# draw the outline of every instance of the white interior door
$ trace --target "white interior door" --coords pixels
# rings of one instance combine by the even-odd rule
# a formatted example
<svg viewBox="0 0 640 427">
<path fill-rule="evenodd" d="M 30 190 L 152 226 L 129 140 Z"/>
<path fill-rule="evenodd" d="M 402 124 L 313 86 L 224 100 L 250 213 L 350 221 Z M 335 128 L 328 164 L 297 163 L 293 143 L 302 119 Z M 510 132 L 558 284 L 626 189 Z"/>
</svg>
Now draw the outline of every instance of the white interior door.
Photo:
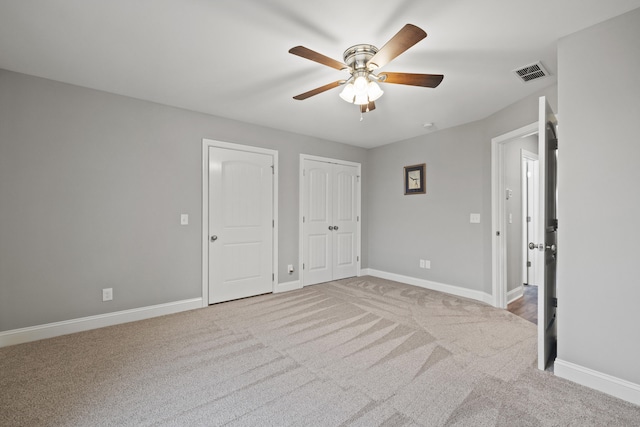
<svg viewBox="0 0 640 427">
<path fill-rule="evenodd" d="M 357 224 L 358 218 L 356 192 L 357 192 L 358 172 L 355 166 L 333 165 L 333 221 L 333 254 L 332 258 L 333 280 L 356 276 L 357 272 Z"/>
<path fill-rule="evenodd" d="M 333 184 L 332 165 L 325 162 L 306 160 L 304 167 L 304 181 L 303 226 L 304 246 L 303 250 L 304 256 L 304 285 L 327 282 L 333 279 L 333 226 L 332 222 L 333 208 L 332 186 Z"/>
<path fill-rule="evenodd" d="M 359 184 L 359 171 L 357 166 L 331 163 L 319 160 L 303 159 L 302 193 L 302 238 L 303 286 L 330 281 L 357 275 L 358 261 Z"/>
<path fill-rule="evenodd" d="M 557 120 L 545 98 L 541 97 L 539 103 L 539 147 L 538 151 L 539 159 L 539 198 L 538 202 L 539 216 L 539 226 L 536 235 L 536 239 L 529 245 L 537 253 L 536 274 L 542 284 L 538 289 L 538 368 L 544 370 L 548 363 L 552 351 L 556 343 L 556 274 L 557 252 L 557 217 L 556 213 L 557 195 L 557 138 L 555 129 Z"/>
<path fill-rule="evenodd" d="M 273 157 L 269 155 L 216 147 L 209 147 L 209 286 L 209 304 L 272 292 L 273 286 Z"/>
</svg>

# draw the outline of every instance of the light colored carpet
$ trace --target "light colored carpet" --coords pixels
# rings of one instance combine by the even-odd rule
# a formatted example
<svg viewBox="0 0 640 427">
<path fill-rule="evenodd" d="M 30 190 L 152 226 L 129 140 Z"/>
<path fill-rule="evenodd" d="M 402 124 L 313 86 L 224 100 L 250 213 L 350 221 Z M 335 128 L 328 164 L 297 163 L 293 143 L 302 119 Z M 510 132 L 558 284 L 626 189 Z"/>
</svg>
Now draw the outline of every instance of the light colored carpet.
<svg viewBox="0 0 640 427">
<path fill-rule="evenodd" d="M 640 407 L 563 380 L 536 369 L 536 326 L 509 313 L 469 300 L 380 279 L 365 277 L 327 283 L 283 294 L 261 296 L 212 306 L 207 308 L 0 349 L 0 426 L 141 426 L 152 425 L 309 426 L 640 426 Z"/>
</svg>

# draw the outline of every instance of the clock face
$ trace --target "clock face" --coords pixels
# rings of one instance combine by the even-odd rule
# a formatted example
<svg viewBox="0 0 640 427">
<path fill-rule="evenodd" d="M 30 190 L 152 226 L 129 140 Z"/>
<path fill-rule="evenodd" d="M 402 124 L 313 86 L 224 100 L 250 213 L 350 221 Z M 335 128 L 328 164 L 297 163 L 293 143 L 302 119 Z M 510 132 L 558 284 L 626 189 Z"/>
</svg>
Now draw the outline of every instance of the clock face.
<svg viewBox="0 0 640 427">
<path fill-rule="evenodd" d="M 420 172 L 419 170 L 416 170 L 408 172 L 408 188 L 411 189 L 419 189 L 421 185 L 420 180 Z"/>
</svg>

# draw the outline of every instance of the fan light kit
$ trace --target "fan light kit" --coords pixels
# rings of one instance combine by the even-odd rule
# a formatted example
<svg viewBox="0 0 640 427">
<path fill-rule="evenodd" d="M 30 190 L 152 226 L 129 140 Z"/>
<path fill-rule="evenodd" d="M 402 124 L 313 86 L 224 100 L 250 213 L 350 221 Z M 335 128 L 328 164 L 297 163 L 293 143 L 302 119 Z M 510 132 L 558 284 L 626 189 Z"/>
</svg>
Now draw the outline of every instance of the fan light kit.
<svg viewBox="0 0 640 427">
<path fill-rule="evenodd" d="M 345 85 L 339 96 L 345 101 L 359 106 L 361 114 L 375 109 L 375 103 L 384 93 L 377 83 L 389 83 L 436 88 L 443 79 L 443 75 L 384 72 L 377 74 L 373 73 L 388 63 L 427 36 L 426 32 L 414 25 L 408 23 L 380 49 L 368 44 L 358 44 L 347 49 L 343 55 L 344 63 L 335 60 L 302 46 L 297 46 L 289 50 L 290 53 L 339 70 L 348 70 L 350 74 L 349 79 L 336 81 L 293 97 L 297 100 L 303 100 L 339 86 Z"/>
</svg>

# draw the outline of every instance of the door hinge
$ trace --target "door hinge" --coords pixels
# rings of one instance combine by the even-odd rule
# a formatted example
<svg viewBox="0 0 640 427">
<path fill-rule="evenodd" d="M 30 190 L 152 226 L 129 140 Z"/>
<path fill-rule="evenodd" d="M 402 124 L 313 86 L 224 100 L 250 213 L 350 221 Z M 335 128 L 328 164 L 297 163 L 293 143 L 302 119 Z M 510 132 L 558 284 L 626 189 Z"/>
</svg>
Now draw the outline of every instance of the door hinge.
<svg viewBox="0 0 640 427">
<path fill-rule="evenodd" d="M 548 142 L 550 144 L 550 148 L 554 150 L 558 150 L 558 139 L 556 138 L 550 138 Z"/>
<path fill-rule="evenodd" d="M 359 222 L 359 216 L 357 216 L 357 222 Z"/>
<path fill-rule="evenodd" d="M 533 219 L 529 216 L 527 216 L 526 220 L 527 222 L 531 222 L 532 220 Z"/>
<path fill-rule="evenodd" d="M 531 267 L 532 265 L 533 264 L 529 261 L 527 261 L 527 267 Z"/>
<path fill-rule="evenodd" d="M 303 267 L 302 265 L 303 271 L 305 269 L 305 265 L 303 262 Z"/>
<path fill-rule="evenodd" d="M 303 215 L 303 223 L 305 223 L 305 218 Z"/>
<path fill-rule="evenodd" d="M 357 260 L 359 263 L 359 256 L 357 256 Z"/>
<path fill-rule="evenodd" d="M 275 279 L 275 275 L 276 274 L 272 273 L 272 281 L 276 280 Z"/>
<path fill-rule="evenodd" d="M 555 230 L 559 229 L 558 228 L 558 219 L 552 219 L 551 221 L 551 225 L 554 229 Z"/>
<path fill-rule="evenodd" d="M 552 297 L 554 298 L 551 298 L 551 302 L 552 306 L 557 308 L 558 300 L 556 297 Z"/>
<path fill-rule="evenodd" d="M 275 174 L 275 170 L 274 165 L 271 165 L 272 171 L 273 176 Z"/>
<path fill-rule="evenodd" d="M 357 182 L 360 182 L 360 177 L 358 174 L 357 178 Z"/>
<path fill-rule="evenodd" d="M 275 220 L 272 220 L 272 228 L 275 228 Z"/>
</svg>

